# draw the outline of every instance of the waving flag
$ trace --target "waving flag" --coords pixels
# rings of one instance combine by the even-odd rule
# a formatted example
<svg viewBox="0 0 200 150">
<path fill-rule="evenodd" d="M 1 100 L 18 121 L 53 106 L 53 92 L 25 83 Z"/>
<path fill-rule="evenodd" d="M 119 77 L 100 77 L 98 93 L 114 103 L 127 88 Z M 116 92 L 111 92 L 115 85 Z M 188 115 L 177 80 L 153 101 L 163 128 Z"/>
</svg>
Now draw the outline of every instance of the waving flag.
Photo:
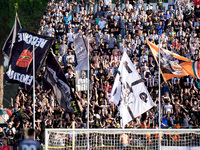
<svg viewBox="0 0 200 150">
<path fill-rule="evenodd" d="M 161 71 L 164 79 L 167 80 L 171 79 L 175 77 L 181 77 L 190 75 L 194 77 L 199 79 L 200 75 L 200 63 L 199 61 L 195 62 L 193 62 L 189 59 L 172 52 L 162 48 L 160 50 L 160 55 L 161 61 L 160 59 Z M 159 57 L 159 47 L 156 45 L 148 41 L 147 41 L 150 48 L 155 59 L 158 65 Z"/>
<path fill-rule="evenodd" d="M 8 114 L 6 115 L 12 116 L 12 111 L 10 109 L 2 108 L 0 110 L 0 115 L 3 115 Z"/>
<path fill-rule="evenodd" d="M 192 67 L 194 75 L 196 78 L 200 79 L 200 61 L 195 61 L 197 62 L 193 62 Z M 189 66 L 190 63 L 188 63 L 188 66 L 189 64 L 188 69 L 190 65 Z"/>
<path fill-rule="evenodd" d="M 143 81 L 138 73 L 135 68 L 127 54 L 124 52 L 118 71 L 112 90 L 111 95 L 111 100 L 115 103 L 118 108 L 120 112 L 120 116 L 122 117 L 122 126 L 124 126 L 130 121 L 147 111 L 154 106 L 154 105 L 149 93 L 146 88 L 143 82 Z"/>
<path fill-rule="evenodd" d="M 81 33 L 78 33 L 74 35 L 74 43 L 76 56 L 78 65 L 76 66 L 76 70 L 88 70 L 88 53 L 87 46 L 86 48 L 85 42 Z"/>
<path fill-rule="evenodd" d="M 48 52 L 53 41 L 53 38 L 39 35 L 31 33 L 21 28 L 16 37 L 16 42 L 15 42 L 11 53 L 10 56 L 9 66 L 4 76 L 5 80 L 11 83 L 19 83 L 21 87 L 22 87 L 29 92 L 32 86 L 33 76 L 33 60 L 32 62 L 33 54 L 33 43 L 35 46 L 35 72 L 37 73 L 39 70 L 47 53 Z"/>
<path fill-rule="evenodd" d="M 60 105 L 62 107 L 66 109 L 66 111 L 70 112 L 71 113 L 79 113 L 79 110 L 76 101 L 69 85 L 68 84 L 67 80 L 61 68 L 51 52 L 50 52 L 47 58 L 46 63 L 46 69 L 44 77 L 45 79 L 51 86 L 55 95 L 57 101 Z"/>
<path fill-rule="evenodd" d="M 21 25 L 17 15 L 17 14 L 16 12 L 15 22 L 11 31 L 2 49 L 2 51 L 7 55 L 5 56 L 9 57 L 12 50 L 13 45 L 15 42 L 15 41 L 17 34 L 21 27 Z"/>
</svg>

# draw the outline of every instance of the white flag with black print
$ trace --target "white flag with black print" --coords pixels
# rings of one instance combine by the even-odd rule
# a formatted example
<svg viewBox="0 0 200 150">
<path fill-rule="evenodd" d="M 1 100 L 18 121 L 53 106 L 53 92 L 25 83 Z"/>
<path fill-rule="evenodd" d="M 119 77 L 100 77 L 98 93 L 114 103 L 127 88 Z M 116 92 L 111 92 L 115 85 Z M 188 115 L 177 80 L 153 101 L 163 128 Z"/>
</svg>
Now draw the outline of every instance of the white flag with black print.
<svg viewBox="0 0 200 150">
<path fill-rule="evenodd" d="M 115 103 L 118 108 L 120 112 L 120 116 L 122 119 L 121 123 L 123 128 L 128 122 L 129 122 L 140 115 L 147 111 L 154 106 L 154 104 L 151 98 L 149 93 L 146 88 L 141 78 L 127 54 L 124 51 L 124 53 L 119 66 L 117 75 L 112 89 L 111 96 L 111 100 Z"/>
</svg>

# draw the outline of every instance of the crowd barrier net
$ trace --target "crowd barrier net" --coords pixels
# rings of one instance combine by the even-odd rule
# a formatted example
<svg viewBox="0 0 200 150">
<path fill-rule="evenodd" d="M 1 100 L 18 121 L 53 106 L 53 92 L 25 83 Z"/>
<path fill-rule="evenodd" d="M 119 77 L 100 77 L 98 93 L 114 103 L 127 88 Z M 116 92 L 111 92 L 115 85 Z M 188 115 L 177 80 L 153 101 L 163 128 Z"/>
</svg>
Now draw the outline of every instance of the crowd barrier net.
<svg viewBox="0 0 200 150">
<path fill-rule="evenodd" d="M 200 129 L 141 129 L 84 129 L 45 129 L 45 149 L 52 150 L 54 149 L 59 150 L 65 150 L 63 149 L 71 150 L 84 150 L 88 149 L 93 150 L 102 150 L 106 149 L 115 150 L 119 150 L 123 149 L 128 150 L 177 150 L 200 150 Z"/>
</svg>

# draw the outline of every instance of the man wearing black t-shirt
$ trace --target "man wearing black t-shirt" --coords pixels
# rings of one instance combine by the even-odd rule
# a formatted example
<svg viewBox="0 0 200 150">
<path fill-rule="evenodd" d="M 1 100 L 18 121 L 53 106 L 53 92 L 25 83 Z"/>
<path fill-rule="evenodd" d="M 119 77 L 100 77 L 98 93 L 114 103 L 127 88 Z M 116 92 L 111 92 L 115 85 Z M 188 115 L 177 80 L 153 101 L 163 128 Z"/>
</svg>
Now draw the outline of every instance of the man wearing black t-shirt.
<svg viewBox="0 0 200 150">
<path fill-rule="evenodd" d="M 152 16 L 153 12 L 151 8 L 151 5 L 148 5 L 148 10 L 146 12 L 147 16 L 150 17 Z"/>
<path fill-rule="evenodd" d="M 111 15 L 109 20 L 108 23 L 109 27 L 112 28 L 114 27 L 114 21 L 115 23 L 114 16 L 115 15 Z"/>
<path fill-rule="evenodd" d="M 116 7 L 120 7 L 121 9 L 122 4 L 121 0 L 117 0 L 116 5 Z"/>
<path fill-rule="evenodd" d="M 120 30 L 118 24 L 117 26 L 117 21 L 115 21 L 114 24 L 114 26 L 109 29 L 111 29 L 110 32 L 113 33 L 115 38 L 117 38 L 120 32 L 119 33 Z"/>
</svg>

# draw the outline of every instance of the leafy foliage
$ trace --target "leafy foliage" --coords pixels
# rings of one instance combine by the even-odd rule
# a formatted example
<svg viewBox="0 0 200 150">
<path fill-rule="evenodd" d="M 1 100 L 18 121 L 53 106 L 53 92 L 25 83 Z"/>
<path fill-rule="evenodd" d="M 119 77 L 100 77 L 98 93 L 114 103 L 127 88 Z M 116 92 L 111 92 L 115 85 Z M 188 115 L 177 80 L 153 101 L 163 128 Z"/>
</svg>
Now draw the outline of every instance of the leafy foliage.
<svg viewBox="0 0 200 150">
<path fill-rule="evenodd" d="M 42 15 L 47 5 L 48 0 L 0 0 L 0 26 L 1 30 L 0 35 L 1 38 L 0 45 L 1 50 L 6 39 L 9 34 L 14 22 L 15 14 L 17 11 L 22 27 L 25 29 L 31 32 L 37 32 L 37 31 L 39 28 L 39 24 L 42 17 Z"/>
<path fill-rule="evenodd" d="M 17 11 L 18 15 L 20 21 L 23 28 L 31 32 L 36 33 L 39 28 L 40 21 L 42 17 L 44 11 L 47 5 L 48 0 L 0 0 L 0 39 L 1 37 L 0 44 L 0 52 L 6 39 L 10 33 L 11 30 L 14 23 L 15 15 Z M 15 85 L 8 84 L 4 81 L 5 82 L 1 81 L 0 82 L 4 84 L 4 98 L 8 100 L 10 100 L 11 97 L 15 97 L 17 89 L 18 89 L 18 85 L 14 84 Z M 0 54 L 0 65 L 3 65 L 4 60 L 1 51 Z M 5 101 L 4 102 L 4 107 L 9 107 L 9 103 Z"/>
</svg>

